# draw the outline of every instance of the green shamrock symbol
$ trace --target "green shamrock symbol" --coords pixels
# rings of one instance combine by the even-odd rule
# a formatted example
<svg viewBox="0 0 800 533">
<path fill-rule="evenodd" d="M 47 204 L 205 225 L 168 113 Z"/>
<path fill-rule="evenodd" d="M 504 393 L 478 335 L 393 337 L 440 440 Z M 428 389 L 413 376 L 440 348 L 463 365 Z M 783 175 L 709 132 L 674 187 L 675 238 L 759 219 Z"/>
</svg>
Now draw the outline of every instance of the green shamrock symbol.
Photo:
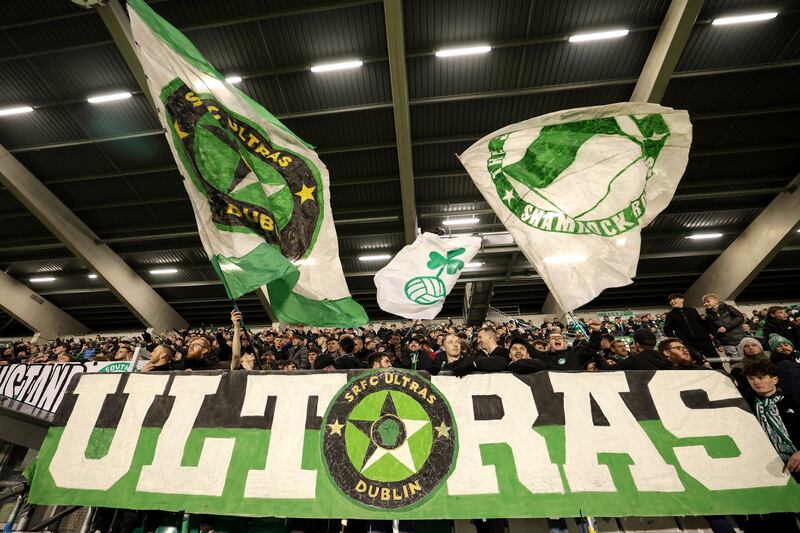
<svg viewBox="0 0 800 533">
<path fill-rule="evenodd" d="M 427 267 L 432 270 L 439 269 L 436 275 L 437 278 L 441 276 L 442 272 L 446 269 L 448 274 L 452 275 L 456 274 L 459 270 L 463 269 L 465 265 L 463 261 L 455 258 L 465 252 L 464 247 L 452 250 L 447 252 L 446 257 L 436 252 L 431 252 L 429 255 L 429 260 L 427 263 Z"/>
</svg>

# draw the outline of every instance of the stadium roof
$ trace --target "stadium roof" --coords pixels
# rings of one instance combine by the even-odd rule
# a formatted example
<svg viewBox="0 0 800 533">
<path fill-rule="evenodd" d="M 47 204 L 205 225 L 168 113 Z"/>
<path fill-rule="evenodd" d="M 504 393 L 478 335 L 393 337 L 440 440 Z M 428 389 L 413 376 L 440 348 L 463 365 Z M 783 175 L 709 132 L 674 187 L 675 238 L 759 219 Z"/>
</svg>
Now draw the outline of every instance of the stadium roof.
<svg viewBox="0 0 800 533">
<path fill-rule="evenodd" d="M 455 233 L 481 232 L 490 236 L 481 266 L 465 270 L 463 278 L 493 282 L 492 306 L 532 313 L 541 311 L 548 289 L 503 233 L 504 229 L 454 156 L 484 135 L 505 125 L 556 110 L 629 100 L 670 5 L 666 0 L 405 0 L 403 16 L 414 197 L 405 199 L 423 230 L 436 230 L 448 218 L 467 214 L 480 219 L 473 227 L 449 227 Z M 0 117 L 0 142 L 191 324 L 225 321 L 230 304 L 200 245 L 192 211 L 159 123 L 99 13 L 62 0 L 0 2 L 0 109 L 29 104 L 34 112 Z M 332 200 L 342 261 L 352 293 L 376 320 L 385 315 L 377 306 L 372 274 L 384 264 L 358 261 L 362 253 L 396 252 L 405 244 L 404 207 L 397 144 L 384 2 L 372 0 L 212 1 L 165 0 L 148 2 L 158 13 L 184 32 L 222 73 L 243 78 L 238 86 L 316 148 L 331 172 Z M 689 165 L 671 205 L 643 232 L 642 255 L 634 285 L 605 291 L 591 306 L 610 309 L 665 305 L 666 294 L 687 289 L 715 259 L 800 172 L 800 9 L 792 1 L 705 0 L 661 101 L 663 105 L 690 110 L 695 134 Z M 0 267 L 92 329 L 99 331 L 141 327 L 135 315 L 5 188 L 0 189 Z M 800 301 L 800 233 L 795 234 L 738 297 L 738 301 Z M 760 23 L 719 26 L 710 21 L 725 15 L 776 10 L 778 17 Z M 567 42 L 570 35 L 607 28 L 628 28 L 627 37 L 578 44 Z M 490 53 L 448 58 L 435 57 L 434 50 L 470 44 L 491 45 Z M 363 67 L 322 74 L 310 72 L 310 65 L 349 58 L 361 58 Z M 461 316 L 465 285 L 459 284 L 446 301 L 443 315 Z M 250 321 L 265 322 L 265 312 L 255 295 L 239 302 Z M 129 90 L 133 97 L 97 105 L 86 102 L 87 96 Z M 25 327 L 0 312 L 0 335 L 25 333 Z M 693 240 L 685 237 L 696 232 L 722 233 L 717 239 Z M 178 270 L 173 274 L 153 274 L 149 271 L 167 265 Z M 56 280 L 33 284 L 29 279 L 50 275 Z"/>
</svg>

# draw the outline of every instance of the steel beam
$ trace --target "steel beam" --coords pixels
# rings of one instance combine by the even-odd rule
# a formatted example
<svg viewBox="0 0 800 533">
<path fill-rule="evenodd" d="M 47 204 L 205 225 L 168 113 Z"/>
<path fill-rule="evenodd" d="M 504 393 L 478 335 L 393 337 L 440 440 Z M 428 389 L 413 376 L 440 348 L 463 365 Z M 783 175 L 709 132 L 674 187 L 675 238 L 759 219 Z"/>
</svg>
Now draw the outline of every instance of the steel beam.
<svg viewBox="0 0 800 533">
<path fill-rule="evenodd" d="M 106 27 L 134 77 L 140 89 L 150 105 L 151 110 L 155 111 L 156 107 L 147 86 L 147 79 L 136 54 L 129 19 L 118 0 L 107 0 L 107 2 L 99 4 L 96 9 Z M 159 134 L 160 130 L 154 133 Z"/>
<path fill-rule="evenodd" d="M 485 319 L 488 312 L 495 284 L 495 281 L 471 281 L 466 283 L 463 308 L 463 318 L 468 324 L 477 325 L 482 324 Z"/>
<path fill-rule="evenodd" d="M 121 301 L 146 325 L 160 332 L 185 327 L 186 321 L 173 309 L 140 277 L 93 232 L 26 168 L 4 148 L 0 145 L 0 180 L 20 202 L 24 205 L 77 257 L 103 280 Z"/>
<path fill-rule="evenodd" d="M 21 283 L 5 272 L 0 271 L 0 307 L 8 314 L 31 330 L 40 334 L 40 338 L 46 341 L 52 340 L 61 335 L 88 333 L 90 329 Z"/>
<path fill-rule="evenodd" d="M 777 196 L 695 282 L 686 293 L 687 302 L 691 305 L 699 305 L 703 294 L 711 292 L 717 293 L 721 300 L 734 300 L 780 251 L 789 238 L 795 235 L 795 231 L 800 221 L 800 173 L 792 182 L 789 189 Z"/>
<path fill-rule="evenodd" d="M 658 34 L 638 79 L 630 100 L 634 102 L 641 102 L 660 103 L 668 84 L 686 44 L 697 17 L 703 4 L 703 0 L 672 0 L 665 17 L 661 24 Z"/>
<path fill-rule="evenodd" d="M 384 10 L 390 73 L 398 161 L 405 241 L 408 245 L 415 241 L 417 233 L 417 221 L 410 122 L 410 115 L 407 83 L 403 12 L 402 0 L 384 0 Z"/>
</svg>

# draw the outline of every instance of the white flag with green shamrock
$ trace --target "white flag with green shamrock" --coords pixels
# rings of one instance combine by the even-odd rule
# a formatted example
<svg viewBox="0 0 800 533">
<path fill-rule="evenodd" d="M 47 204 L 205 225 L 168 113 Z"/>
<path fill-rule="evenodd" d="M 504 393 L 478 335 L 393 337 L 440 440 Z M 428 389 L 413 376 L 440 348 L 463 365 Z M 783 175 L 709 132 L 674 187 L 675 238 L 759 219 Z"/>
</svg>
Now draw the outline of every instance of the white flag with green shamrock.
<svg viewBox="0 0 800 533">
<path fill-rule="evenodd" d="M 378 271 L 374 279 L 377 290 L 377 300 L 381 309 L 389 313 L 406 318 L 418 319 L 434 319 L 441 310 L 445 299 L 455 284 L 462 271 L 478 252 L 482 242 L 481 237 L 463 236 L 443 238 L 431 233 L 423 233 L 417 237 L 414 243 L 403 248 L 386 267 Z"/>
<path fill-rule="evenodd" d="M 635 275 L 641 244 L 640 231 L 669 204 L 687 164 L 693 130 L 687 112 L 645 103 L 619 103 L 609 105 L 560 111 L 508 126 L 485 137 L 461 154 L 460 159 L 479 190 L 508 230 L 521 250 L 538 271 L 563 310 L 570 311 L 585 305 L 607 288 L 629 285 Z"/>
</svg>

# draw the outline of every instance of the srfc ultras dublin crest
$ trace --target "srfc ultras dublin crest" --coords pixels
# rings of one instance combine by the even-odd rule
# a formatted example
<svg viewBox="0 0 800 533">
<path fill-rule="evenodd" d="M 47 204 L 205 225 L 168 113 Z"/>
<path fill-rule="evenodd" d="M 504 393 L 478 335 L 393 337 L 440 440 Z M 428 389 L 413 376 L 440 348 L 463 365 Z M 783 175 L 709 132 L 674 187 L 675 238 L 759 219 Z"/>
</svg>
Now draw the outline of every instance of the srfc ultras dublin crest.
<svg viewBox="0 0 800 533">
<path fill-rule="evenodd" d="M 319 184 L 308 163 L 296 155 L 274 146 L 267 135 L 241 116 L 237 116 L 211 97 L 198 97 L 184 84 L 178 81 L 173 88 L 168 86 L 163 95 L 165 108 L 178 146 L 183 148 L 182 156 L 187 167 L 191 169 L 200 189 L 205 191 L 213 219 L 216 224 L 256 233 L 268 243 L 280 247 L 282 254 L 290 260 L 300 259 L 312 243 L 320 219 Z"/>
<path fill-rule="evenodd" d="M 456 449 L 456 430 L 450 408 L 441 393 L 428 381 L 416 374 L 392 370 L 386 370 L 353 378 L 331 404 L 323 425 L 322 449 L 328 473 L 343 494 L 366 506 L 383 509 L 396 509 L 406 507 L 422 500 L 436 490 L 450 473 Z"/>
</svg>

